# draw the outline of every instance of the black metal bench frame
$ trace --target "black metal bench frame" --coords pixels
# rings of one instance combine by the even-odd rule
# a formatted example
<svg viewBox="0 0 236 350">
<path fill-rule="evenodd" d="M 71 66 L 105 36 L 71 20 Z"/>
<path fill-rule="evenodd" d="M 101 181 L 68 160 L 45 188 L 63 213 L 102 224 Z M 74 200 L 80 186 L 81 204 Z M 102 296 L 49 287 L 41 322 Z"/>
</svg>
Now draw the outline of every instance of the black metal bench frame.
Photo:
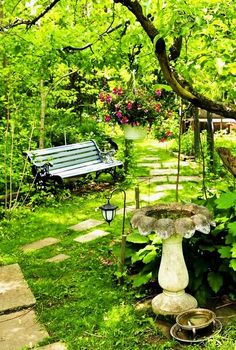
<svg viewBox="0 0 236 350">
<path fill-rule="evenodd" d="M 27 151 L 24 154 L 28 159 L 32 165 L 32 173 L 34 177 L 34 184 L 37 190 L 42 189 L 46 189 L 50 187 L 57 187 L 64 188 L 64 181 L 68 179 L 72 180 L 79 177 L 84 177 L 91 173 L 95 173 L 95 179 L 97 179 L 101 173 L 110 173 L 115 181 L 117 177 L 116 168 L 120 168 L 124 165 L 121 161 L 114 159 L 115 150 L 111 150 L 107 152 L 102 152 L 99 148 L 94 140 L 90 140 L 84 142 L 61 146 Z"/>
</svg>

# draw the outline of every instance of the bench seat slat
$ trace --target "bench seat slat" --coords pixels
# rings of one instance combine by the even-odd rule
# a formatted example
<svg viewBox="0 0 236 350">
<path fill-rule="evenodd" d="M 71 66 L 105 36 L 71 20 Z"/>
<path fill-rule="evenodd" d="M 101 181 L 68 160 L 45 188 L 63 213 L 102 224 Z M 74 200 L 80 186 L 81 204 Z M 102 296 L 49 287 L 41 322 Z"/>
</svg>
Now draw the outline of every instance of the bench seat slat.
<svg viewBox="0 0 236 350">
<path fill-rule="evenodd" d="M 92 160 L 94 161 L 89 161 L 81 163 L 72 163 L 68 164 L 66 163 L 65 162 L 64 167 L 62 163 L 61 166 L 55 167 L 50 167 L 49 172 L 52 173 L 54 171 L 67 171 L 67 170 L 85 167 L 89 165 L 91 165 L 96 166 L 96 165 L 101 163 L 101 160 Z"/>
<path fill-rule="evenodd" d="M 119 161 L 115 161 L 112 163 L 102 163 L 98 164 L 95 166 L 92 165 L 84 167 L 71 170 L 62 170 L 64 169 L 58 170 L 52 170 L 50 173 L 53 175 L 57 175 L 64 179 L 67 178 L 74 177 L 97 171 L 103 170 L 114 167 L 115 166 L 121 166 L 123 162 Z"/>
</svg>

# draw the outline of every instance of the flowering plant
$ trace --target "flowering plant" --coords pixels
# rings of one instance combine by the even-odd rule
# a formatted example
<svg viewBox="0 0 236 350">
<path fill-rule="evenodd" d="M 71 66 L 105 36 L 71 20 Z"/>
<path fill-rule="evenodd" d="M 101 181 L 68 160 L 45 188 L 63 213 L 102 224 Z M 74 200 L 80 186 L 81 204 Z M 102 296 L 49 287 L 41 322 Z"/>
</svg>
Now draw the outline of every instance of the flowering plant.
<svg viewBox="0 0 236 350">
<path fill-rule="evenodd" d="M 151 125 L 158 117 L 161 110 L 161 105 L 158 101 L 158 99 L 161 95 L 161 90 L 156 90 L 154 95 L 147 94 L 147 92 L 143 90 L 136 90 L 134 95 L 126 94 L 124 93 L 121 87 L 115 87 L 111 93 L 101 91 L 99 94 L 99 99 L 106 111 L 104 118 L 105 122 L 116 123 L 121 125 L 126 124 L 133 126 L 143 126 L 148 124 Z"/>
</svg>

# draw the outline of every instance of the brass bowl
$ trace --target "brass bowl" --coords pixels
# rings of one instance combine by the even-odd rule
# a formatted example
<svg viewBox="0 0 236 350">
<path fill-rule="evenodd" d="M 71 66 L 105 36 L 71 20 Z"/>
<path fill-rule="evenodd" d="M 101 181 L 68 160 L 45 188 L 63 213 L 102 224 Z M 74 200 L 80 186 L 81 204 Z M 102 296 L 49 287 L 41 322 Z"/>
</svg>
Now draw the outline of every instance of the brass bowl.
<svg viewBox="0 0 236 350">
<path fill-rule="evenodd" d="M 194 332 L 198 329 L 207 328 L 210 324 L 215 322 L 215 320 L 216 316 L 214 312 L 210 310 L 201 308 L 195 308 L 197 309 L 193 309 L 185 311 L 181 313 L 176 317 L 176 321 L 179 326 L 183 329 L 188 330 L 190 330 Z"/>
</svg>

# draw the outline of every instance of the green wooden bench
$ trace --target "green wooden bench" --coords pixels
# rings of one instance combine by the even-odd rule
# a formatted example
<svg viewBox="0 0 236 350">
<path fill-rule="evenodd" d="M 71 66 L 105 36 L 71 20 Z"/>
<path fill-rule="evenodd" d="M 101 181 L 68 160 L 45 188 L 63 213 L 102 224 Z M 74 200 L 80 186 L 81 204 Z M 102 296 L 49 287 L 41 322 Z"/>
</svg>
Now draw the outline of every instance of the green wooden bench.
<svg viewBox="0 0 236 350">
<path fill-rule="evenodd" d="M 50 185 L 62 187 L 64 186 L 64 180 L 71 179 L 86 175 L 91 173 L 95 173 L 95 179 L 102 173 L 110 173 L 115 180 L 117 175 L 116 170 L 117 167 L 121 168 L 124 164 L 120 161 L 114 159 L 115 150 L 104 152 L 101 151 L 94 140 L 90 140 L 84 142 L 49 148 L 33 150 L 28 151 L 24 153 L 32 165 L 32 171 L 34 178 L 34 184 L 37 189 L 45 189 Z"/>
</svg>

